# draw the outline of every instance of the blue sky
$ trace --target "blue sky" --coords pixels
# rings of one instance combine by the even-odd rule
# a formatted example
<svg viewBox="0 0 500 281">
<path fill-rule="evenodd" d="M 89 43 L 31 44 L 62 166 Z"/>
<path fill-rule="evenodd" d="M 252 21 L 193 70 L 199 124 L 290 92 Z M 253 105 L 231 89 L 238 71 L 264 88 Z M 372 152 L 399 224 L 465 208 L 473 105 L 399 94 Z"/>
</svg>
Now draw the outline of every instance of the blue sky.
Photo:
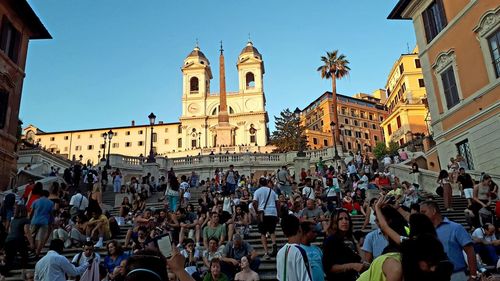
<svg viewBox="0 0 500 281">
<path fill-rule="evenodd" d="M 347 95 L 363 92 L 369 93 L 385 86 L 388 73 L 398 56 L 415 46 L 415 35 L 410 21 L 392 21 L 385 19 L 398 0 L 371 1 L 367 0 L 302 1 L 268 0 L 245 1 L 227 0 L 204 1 L 200 0 L 184 1 L 149 0 L 145 1 L 121 0 L 92 1 L 60 0 L 28 0 L 54 38 L 30 42 L 20 117 L 25 125 L 33 124 L 45 131 L 67 130 L 129 125 L 132 119 L 138 124 L 147 123 L 148 113 L 153 112 L 164 122 L 177 122 L 181 112 L 182 78 L 180 68 L 184 59 L 193 48 L 197 37 L 201 49 L 210 60 L 214 76 L 211 87 L 212 92 L 218 92 L 218 57 L 219 41 L 223 39 L 226 59 L 226 82 L 228 91 L 236 91 L 238 87 L 236 67 L 237 57 L 247 41 L 249 32 L 255 47 L 263 54 L 265 68 L 264 85 L 271 128 L 274 128 L 274 117 L 284 108 L 304 107 L 324 92 L 331 89 L 331 81 L 322 80 L 316 70 L 321 64 L 320 57 L 327 51 L 337 49 L 348 57 L 352 69 L 349 77 L 338 82 L 338 92 Z"/>
</svg>

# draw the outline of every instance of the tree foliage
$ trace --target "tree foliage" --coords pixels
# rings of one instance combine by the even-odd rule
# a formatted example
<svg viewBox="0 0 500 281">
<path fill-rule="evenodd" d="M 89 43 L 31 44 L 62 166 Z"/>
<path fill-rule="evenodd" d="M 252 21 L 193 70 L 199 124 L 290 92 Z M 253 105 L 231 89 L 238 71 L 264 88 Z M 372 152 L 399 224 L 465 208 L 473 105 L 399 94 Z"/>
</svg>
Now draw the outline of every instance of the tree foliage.
<svg viewBox="0 0 500 281">
<path fill-rule="evenodd" d="M 384 142 L 377 142 L 373 150 L 375 157 L 379 159 L 383 157 L 387 154 L 387 148 Z"/>
<path fill-rule="evenodd" d="M 299 145 L 301 145 L 305 148 L 307 148 L 307 143 L 305 135 L 305 128 L 300 123 L 300 117 L 296 116 L 287 108 L 281 112 L 279 116 L 274 116 L 275 120 L 275 124 L 276 130 L 272 134 L 270 139 L 270 143 L 276 147 L 275 152 L 299 151 Z"/>
<path fill-rule="evenodd" d="M 388 145 L 387 151 L 389 155 L 394 155 L 398 153 L 398 149 L 400 148 L 398 143 L 394 142 L 390 141 L 392 142 L 389 142 L 389 147 Z"/>
</svg>

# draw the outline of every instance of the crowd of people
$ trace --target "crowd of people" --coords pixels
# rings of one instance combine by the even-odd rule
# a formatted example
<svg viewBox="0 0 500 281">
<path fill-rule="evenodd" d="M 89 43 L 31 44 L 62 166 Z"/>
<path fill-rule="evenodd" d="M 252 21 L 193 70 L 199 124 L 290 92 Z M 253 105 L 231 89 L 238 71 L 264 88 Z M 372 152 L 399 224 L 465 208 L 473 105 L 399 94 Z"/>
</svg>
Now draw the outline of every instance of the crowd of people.
<svg viewBox="0 0 500 281">
<path fill-rule="evenodd" d="M 395 161 L 406 161 L 404 153 L 397 158 L 382 159 L 380 167 L 377 160 L 356 154 L 346 167 L 327 166 L 321 157 L 314 170 L 303 169 L 292 176 L 286 165 L 272 173 L 241 175 L 231 164 L 226 170 L 216 169 L 211 177 L 202 180 L 196 172 L 178 177 L 172 168 L 165 176 L 156 179 L 150 174 L 137 178 L 125 179 L 119 169 L 110 170 L 77 164 L 63 172 L 64 183 L 54 182 L 46 191 L 40 182 L 30 182 L 22 193 L 10 193 L 6 195 L 0 209 L 3 258 L 0 269 L 3 276 L 15 268 L 25 268 L 30 259 L 37 260 L 34 275 L 34 281 L 95 279 L 117 281 L 145 278 L 164 280 L 258 280 L 261 262 L 276 259 L 277 280 L 395 280 L 475 280 L 489 266 L 496 269 L 500 244 L 495 235 L 497 228 L 495 201 L 498 188 L 489 175 L 482 175 L 477 183 L 461 166 L 456 177 L 451 178 L 449 171 L 441 171 L 438 180 L 438 193 L 444 198 L 445 210 L 453 211 L 452 189 L 457 187 L 468 201 L 467 215 L 472 228 L 470 233 L 461 225 L 453 222 L 443 215 L 436 201 L 423 192 L 419 180 L 419 166 L 413 162 L 411 173 L 415 175 L 413 182 L 401 181 L 389 172 L 388 166 Z M 113 216 L 103 204 L 102 194 L 107 188 L 122 200 Z M 259 232 L 263 253 L 257 252 L 249 241 L 252 228 Z M 173 252 L 165 257 L 160 241 L 167 236 L 172 243 Z M 275 235 L 278 223 L 287 239 L 286 245 L 280 245 Z M 81 248 L 80 252 L 69 260 L 61 255 L 67 248 Z M 149 208 L 145 201 L 157 192 L 158 201 L 157 208 Z M 122 243 L 117 240 L 122 224 L 130 226 Z M 361 229 L 354 231 L 353 216 L 363 217 Z M 192 189 L 198 189 L 199 198 L 191 198 Z M 95 251 L 104 247 L 108 254 L 101 256 Z M 49 251 L 42 257 L 42 248 L 50 243 Z"/>
</svg>

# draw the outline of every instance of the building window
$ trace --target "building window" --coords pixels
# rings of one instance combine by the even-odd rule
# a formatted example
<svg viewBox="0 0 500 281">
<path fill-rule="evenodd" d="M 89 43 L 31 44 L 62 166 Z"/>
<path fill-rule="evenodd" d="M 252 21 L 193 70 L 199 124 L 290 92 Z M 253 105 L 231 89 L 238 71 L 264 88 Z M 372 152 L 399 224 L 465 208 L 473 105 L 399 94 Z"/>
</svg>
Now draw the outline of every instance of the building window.
<svg viewBox="0 0 500 281">
<path fill-rule="evenodd" d="M 402 62 L 399 66 L 399 70 L 401 75 L 403 74 L 404 70 L 404 65 Z"/>
<path fill-rule="evenodd" d="M 447 26 L 447 22 L 443 5 L 442 0 L 436 0 L 422 13 L 424 27 L 427 41 L 429 44 L 440 32 L 442 30 Z"/>
<path fill-rule="evenodd" d="M 452 65 L 445 70 L 441 74 L 441 79 L 443 87 L 443 92 L 446 100 L 447 108 L 450 109 L 459 103 L 459 97 L 458 90 L 455 78 L 454 71 Z"/>
<path fill-rule="evenodd" d="M 351 115 L 352 117 L 356 117 L 356 115 L 355 110 L 351 110 Z"/>
<path fill-rule="evenodd" d="M 361 132 L 356 131 L 355 133 L 355 137 L 357 138 L 361 138 Z"/>
<path fill-rule="evenodd" d="M 402 93 L 406 92 L 406 86 L 404 82 L 401 87 Z"/>
<path fill-rule="evenodd" d="M 68 140 L 70 138 L 68 136 L 64 136 L 64 140 Z"/>
<path fill-rule="evenodd" d="M 20 50 L 22 37 L 19 31 L 17 31 L 9 20 L 4 16 L 0 33 L 0 48 L 16 65 L 18 61 L 19 51 Z"/>
<path fill-rule="evenodd" d="M 119 134 L 117 132 L 113 132 L 113 136 L 117 136 Z"/>
<path fill-rule="evenodd" d="M 498 78 L 500 77 L 500 28 L 496 28 L 498 29 L 488 38 L 488 41 L 490 49 L 491 58 L 494 70 L 495 70 L 495 77 Z"/>
<path fill-rule="evenodd" d="M 157 133 L 153 133 L 152 137 L 153 136 L 153 137 L 152 140 L 153 138 L 153 142 L 157 142 Z"/>
<path fill-rule="evenodd" d="M 169 143 L 169 139 L 165 139 L 164 142 L 164 143 L 168 145 Z"/>
<path fill-rule="evenodd" d="M 50 137 L 50 141 L 55 141 L 55 137 Z"/>
<path fill-rule="evenodd" d="M 165 133 L 168 133 L 168 128 L 165 128 L 164 132 L 165 130 Z"/>
<path fill-rule="evenodd" d="M 67 152 L 68 151 L 68 147 L 64 147 L 64 152 Z"/>
<path fill-rule="evenodd" d="M 139 130 L 138 133 L 140 135 L 144 134 L 143 133 L 143 130 Z"/>
<path fill-rule="evenodd" d="M 182 138 L 178 138 L 178 148 L 182 148 Z"/>
<path fill-rule="evenodd" d="M 474 169 L 474 165 L 472 155 L 469 144 L 468 139 L 466 139 L 456 144 L 457 150 L 459 155 L 460 155 L 463 157 L 469 171 Z"/>
<path fill-rule="evenodd" d="M 367 122 L 363 122 L 363 127 L 368 128 L 368 123 Z"/>
<path fill-rule="evenodd" d="M 345 124 L 349 124 L 349 120 L 346 118 L 345 117 L 344 122 Z"/>
<path fill-rule="evenodd" d="M 255 135 L 251 135 L 250 138 L 250 143 L 256 143 L 256 136 Z"/>
<path fill-rule="evenodd" d="M 199 91 L 199 81 L 197 77 L 192 77 L 190 80 L 190 92 L 195 93 Z"/>
<path fill-rule="evenodd" d="M 397 116 L 396 121 L 397 121 L 397 125 L 398 129 L 401 128 L 401 120 L 400 116 Z"/>
<path fill-rule="evenodd" d="M 100 149 L 104 149 L 105 145 L 104 144 L 100 144 Z"/>
<path fill-rule="evenodd" d="M 377 142 L 378 140 L 378 136 L 374 135 L 374 141 Z"/>
<path fill-rule="evenodd" d="M 369 134 L 368 133 L 364 133 L 365 139 L 369 139 Z"/>
<path fill-rule="evenodd" d="M 8 103 L 8 99 L 9 95 L 8 93 L 4 91 L 0 91 L 0 129 L 2 129 L 5 127 L 7 119 Z"/>
<path fill-rule="evenodd" d="M 81 135 L 77 135 L 77 139 L 80 139 L 81 137 Z"/>
<path fill-rule="evenodd" d="M 197 147 L 197 140 L 196 139 L 192 139 L 191 142 L 191 147 L 193 148 Z"/>
<path fill-rule="evenodd" d="M 419 87 L 424 88 L 425 86 L 425 84 L 424 79 L 418 79 Z"/>
<path fill-rule="evenodd" d="M 318 143 L 318 139 L 317 138 L 313 138 L 313 144 L 317 145 Z"/>
<path fill-rule="evenodd" d="M 328 146 L 328 140 L 326 139 L 324 139 L 324 146 Z"/>
<path fill-rule="evenodd" d="M 119 148 L 119 143 L 113 143 L 112 146 L 114 148 Z"/>
<path fill-rule="evenodd" d="M 138 146 L 143 146 L 144 144 L 144 142 L 142 141 L 138 141 Z"/>
<path fill-rule="evenodd" d="M 361 111 L 360 114 L 361 118 L 367 118 L 365 116 L 365 112 Z"/>
<path fill-rule="evenodd" d="M 126 142 L 125 145 L 125 147 L 131 147 L 131 142 Z"/>
<path fill-rule="evenodd" d="M 246 89 L 251 89 L 255 87 L 255 78 L 253 73 L 252 72 L 248 72 L 246 75 Z"/>
<path fill-rule="evenodd" d="M 341 113 L 342 115 L 346 115 L 346 113 L 347 109 L 345 108 L 341 108 Z"/>
<path fill-rule="evenodd" d="M 87 148 L 87 150 L 93 150 L 94 146 L 92 145 L 88 145 Z"/>
<path fill-rule="evenodd" d="M 419 59 L 415 59 L 415 67 L 417 68 L 421 68 L 421 64 Z"/>
<path fill-rule="evenodd" d="M 391 123 L 390 125 L 389 123 L 387 127 L 388 133 L 389 137 L 392 133 Z"/>
<path fill-rule="evenodd" d="M 81 146 L 75 146 L 75 151 L 80 151 L 81 150 Z"/>
<path fill-rule="evenodd" d="M 180 124 L 178 127 L 178 134 L 181 134 L 182 132 L 182 127 Z"/>
<path fill-rule="evenodd" d="M 354 120 L 354 126 L 358 126 L 359 124 L 357 120 Z"/>
<path fill-rule="evenodd" d="M 383 116 L 380 116 L 379 119 L 381 123 L 384 119 Z"/>
<path fill-rule="evenodd" d="M 347 146 L 349 150 L 352 149 L 352 146 L 350 142 L 347 142 Z"/>
<path fill-rule="evenodd" d="M 372 116 L 374 115 L 370 113 L 369 116 L 369 120 L 372 121 L 374 116 Z"/>
<path fill-rule="evenodd" d="M 91 134 L 90 133 L 89 138 L 93 138 L 93 134 Z"/>
<path fill-rule="evenodd" d="M 399 145 L 402 146 L 404 145 L 404 140 L 402 137 L 399 141 Z"/>
<path fill-rule="evenodd" d="M 372 124 L 372 129 L 376 129 L 376 125 L 374 124 Z"/>
<path fill-rule="evenodd" d="M 130 135 L 130 131 L 126 131 L 125 135 L 129 136 Z"/>
</svg>

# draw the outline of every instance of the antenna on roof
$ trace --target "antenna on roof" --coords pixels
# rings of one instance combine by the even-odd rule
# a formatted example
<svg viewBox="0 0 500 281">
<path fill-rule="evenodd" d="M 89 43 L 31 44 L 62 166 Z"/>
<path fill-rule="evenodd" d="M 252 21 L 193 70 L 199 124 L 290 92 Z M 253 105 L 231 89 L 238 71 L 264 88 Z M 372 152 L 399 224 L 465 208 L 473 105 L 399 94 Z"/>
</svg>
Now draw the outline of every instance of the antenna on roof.
<svg viewBox="0 0 500 281">
<path fill-rule="evenodd" d="M 411 54 L 410 53 L 409 43 L 407 41 L 406 45 L 407 43 L 407 54 Z"/>
</svg>

